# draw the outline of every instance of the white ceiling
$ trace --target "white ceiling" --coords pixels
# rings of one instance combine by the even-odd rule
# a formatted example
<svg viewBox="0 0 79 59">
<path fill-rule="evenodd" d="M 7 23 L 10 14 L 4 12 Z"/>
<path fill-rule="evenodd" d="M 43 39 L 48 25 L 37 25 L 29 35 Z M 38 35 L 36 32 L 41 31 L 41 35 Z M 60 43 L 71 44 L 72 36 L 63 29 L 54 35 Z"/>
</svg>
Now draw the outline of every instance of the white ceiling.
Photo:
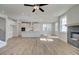
<svg viewBox="0 0 79 59">
<path fill-rule="evenodd" d="M 71 4 L 50 4 L 42 7 L 40 7 L 46 11 L 44 13 L 39 10 L 36 10 L 33 14 L 32 11 L 32 7 L 26 6 L 25 6 L 22 4 L 0 4 L 0 13 L 3 13 L 14 19 L 22 21 L 45 21 L 49 22 L 47 21 L 51 22 L 55 21 L 57 17 L 61 15 L 71 8 L 73 5 Z"/>
</svg>

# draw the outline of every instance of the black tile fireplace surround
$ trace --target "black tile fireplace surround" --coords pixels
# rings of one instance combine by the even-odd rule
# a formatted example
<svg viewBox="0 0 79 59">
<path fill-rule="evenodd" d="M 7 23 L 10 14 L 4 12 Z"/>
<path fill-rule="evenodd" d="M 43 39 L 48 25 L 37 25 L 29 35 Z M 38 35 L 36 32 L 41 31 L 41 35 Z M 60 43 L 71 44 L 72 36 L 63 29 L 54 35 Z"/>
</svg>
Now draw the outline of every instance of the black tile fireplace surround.
<svg viewBox="0 0 79 59">
<path fill-rule="evenodd" d="M 68 37 L 68 43 L 78 48 L 79 48 L 79 25 L 75 26 L 68 26 L 67 39 Z"/>
</svg>

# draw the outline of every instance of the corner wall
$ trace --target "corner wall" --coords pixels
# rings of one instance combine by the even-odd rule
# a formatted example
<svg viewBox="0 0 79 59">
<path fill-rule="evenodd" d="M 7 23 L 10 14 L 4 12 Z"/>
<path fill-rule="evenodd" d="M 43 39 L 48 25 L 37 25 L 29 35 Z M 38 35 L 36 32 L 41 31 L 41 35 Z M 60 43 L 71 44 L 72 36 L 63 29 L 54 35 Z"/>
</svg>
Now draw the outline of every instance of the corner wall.
<svg viewBox="0 0 79 59">
<path fill-rule="evenodd" d="M 62 14 L 67 16 L 67 26 L 78 25 L 79 25 L 79 5 L 76 5 L 74 6 L 64 14 Z M 60 32 L 60 25 L 59 18 L 57 22 L 58 22 L 58 33 L 55 32 L 55 34 L 57 34 L 62 41 L 67 42 L 67 33 Z M 61 16 L 62 16 L 62 15 L 61 14 Z"/>
<path fill-rule="evenodd" d="M 10 20 L 7 16 L 6 23 L 6 40 L 8 40 L 8 39 L 13 37 L 13 27 L 11 26 L 16 25 L 16 22 L 11 19 Z"/>
</svg>

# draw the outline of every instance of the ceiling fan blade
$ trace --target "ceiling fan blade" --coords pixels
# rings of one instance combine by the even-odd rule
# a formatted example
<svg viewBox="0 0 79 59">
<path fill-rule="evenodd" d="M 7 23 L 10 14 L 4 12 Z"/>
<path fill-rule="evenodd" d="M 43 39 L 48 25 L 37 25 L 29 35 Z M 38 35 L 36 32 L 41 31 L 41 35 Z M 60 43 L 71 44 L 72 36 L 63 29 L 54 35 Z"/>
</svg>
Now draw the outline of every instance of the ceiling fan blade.
<svg viewBox="0 0 79 59">
<path fill-rule="evenodd" d="M 35 12 L 35 10 L 34 8 L 32 12 Z"/>
<path fill-rule="evenodd" d="M 29 6 L 33 7 L 35 5 L 25 4 L 23 5 L 25 6 Z"/>
<path fill-rule="evenodd" d="M 49 4 L 39 4 L 39 6 L 44 6 Z"/>
<path fill-rule="evenodd" d="M 43 12 L 45 11 L 41 8 L 38 9 Z"/>
</svg>

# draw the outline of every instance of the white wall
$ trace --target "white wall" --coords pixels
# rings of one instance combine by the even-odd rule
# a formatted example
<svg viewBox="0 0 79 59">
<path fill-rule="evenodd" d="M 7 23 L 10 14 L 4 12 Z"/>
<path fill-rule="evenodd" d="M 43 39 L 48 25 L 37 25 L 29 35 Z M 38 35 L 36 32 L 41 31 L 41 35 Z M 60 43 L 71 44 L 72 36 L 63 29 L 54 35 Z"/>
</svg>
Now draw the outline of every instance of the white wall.
<svg viewBox="0 0 79 59">
<path fill-rule="evenodd" d="M 67 22 L 69 26 L 72 25 L 79 25 L 79 5 L 77 5 L 73 6 L 66 14 L 67 14 L 67 20 L 68 18 Z"/>
<path fill-rule="evenodd" d="M 7 17 L 6 22 L 6 37 L 7 41 L 8 39 L 13 37 L 13 30 L 12 26 L 17 24 L 16 23 L 16 22 L 12 20 Z"/>
<path fill-rule="evenodd" d="M 59 37 L 62 41 L 67 42 L 67 33 L 63 32 L 59 32 L 58 37 L 59 35 Z"/>
</svg>

